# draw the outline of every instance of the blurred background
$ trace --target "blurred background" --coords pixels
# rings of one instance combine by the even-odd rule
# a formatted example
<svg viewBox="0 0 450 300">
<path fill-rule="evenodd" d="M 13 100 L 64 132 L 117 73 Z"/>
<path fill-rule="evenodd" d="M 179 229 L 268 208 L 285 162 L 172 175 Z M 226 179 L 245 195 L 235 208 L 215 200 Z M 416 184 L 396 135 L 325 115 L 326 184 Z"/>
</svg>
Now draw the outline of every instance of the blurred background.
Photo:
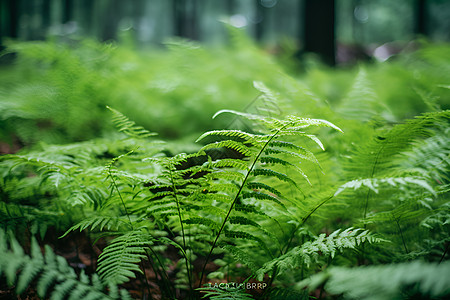
<svg viewBox="0 0 450 300">
<path fill-rule="evenodd" d="M 9 153 L 40 143 L 68 143 L 108 136 L 115 132 L 107 106 L 115 108 L 140 125 L 166 139 L 177 140 L 186 145 L 204 131 L 230 126 L 232 120 L 212 120 L 211 116 L 220 109 L 264 111 L 270 101 L 278 103 L 274 109 L 281 115 L 290 113 L 333 121 L 346 117 L 367 121 L 377 117 L 390 122 L 398 122 L 427 111 L 449 108 L 450 56 L 450 0 L 228 0 L 0 0 L 0 152 Z"/>
<path fill-rule="evenodd" d="M 138 45 L 160 44 L 169 37 L 176 36 L 195 40 L 210 44 L 220 44 L 226 42 L 227 33 L 221 21 L 239 28 L 244 28 L 248 35 L 265 47 L 275 52 L 279 46 L 289 43 L 301 51 L 318 53 L 328 64 L 343 63 L 372 54 L 384 60 L 391 52 L 399 51 L 406 42 L 420 35 L 434 41 L 450 41 L 450 0 L 317 0 L 313 1 L 299 0 L 225 0 L 221 1 L 199 0 L 0 0 L 1 14 L 0 34 L 3 41 L 8 38 L 23 40 L 45 39 L 49 36 L 74 36 L 93 37 L 102 41 L 120 40 L 126 32 Z M 394 42 L 383 49 L 376 49 L 382 44 Z"/>
</svg>

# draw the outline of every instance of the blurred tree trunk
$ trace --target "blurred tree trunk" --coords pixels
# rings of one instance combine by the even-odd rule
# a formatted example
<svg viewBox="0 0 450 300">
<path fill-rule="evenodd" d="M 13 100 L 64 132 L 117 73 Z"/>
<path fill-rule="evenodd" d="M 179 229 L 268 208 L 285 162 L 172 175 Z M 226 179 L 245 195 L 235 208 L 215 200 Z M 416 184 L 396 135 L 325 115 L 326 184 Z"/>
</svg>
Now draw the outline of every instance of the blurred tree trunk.
<svg viewBox="0 0 450 300">
<path fill-rule="evenodd" d="M 41 10 L 42 20 L 41 33 L 43 38 L 45 38 L 48 33 L 48 30 L 51 24 L 51 5 L 50 0 L 43 0 Z"/>
<path fill-rule="evenodd" d="M 14 1 L 0 0 L 0 51 L 4 50 L 3 39 L 4 37 L 17 38 L 18 36 L 19 8 L 18 10 L 20 0 Z"/>
<path fill-rule="evenodd" d="M 261 41 L 265 32 L 265 22 L 264 22 L 267 16 L 267 9 L 260 4 L 260 0 L 256 0 L 255 3 L 256 3 L 255 16 L 256 23 L 255 26 L 255 37 L 257 41 Z"/>
<path fill-rule="evenodd" d="M 197 22 L 196 13 L 198 8 L 196 0 L 173 0 L 173 8 L 174 34 L 177 36 L 197 40 L 199 39 L 198 29 Z"/>
<path fill-rule="evenodd" d="M 1 20 L 0 24 L 1 36 L 6 36 L 14 38 L 18 38 L 19 7 L 20 3 L 20 0 L 13 1 L 5 0 L 1 0 Z"/>
<path fill-rule="evenodd" d="M 334 65 L 335 63 L 335 0 L 305 0 L 304 18 L 305 22 L 304 31 L 304 50 L 307 52 L 313 52 L 319 55 L 324 62 L 330 65 Z"/>
<path fill-rule="evenodd" d="M 106 8 L 105 15 L 106 16 L 104 20 L 102 35 L 102 40 L 106 41 L 113 40 L 117 38 L 119 22 L 120 20 L 120 16 L 123 12 L 123 6 L 126 1 L 118 0 L 109 0 Z"/>
<path fill-rule="evenodd" d="M 73 17 L 73 0 L 64 0 L 63 3 L 63 4 L 62 23 L 64 24 L 70 21 L 72 21 Z"/>
<path fill-rule="evenodd" d="M 426 23 L 427 13 L 426 0 L 417 0 L 414 2 L 415 8 L 415 26 L 414 30 L 416 35 L 421 35 L 426 36 L 428 32 L 427 33 Z"/>
</svg>

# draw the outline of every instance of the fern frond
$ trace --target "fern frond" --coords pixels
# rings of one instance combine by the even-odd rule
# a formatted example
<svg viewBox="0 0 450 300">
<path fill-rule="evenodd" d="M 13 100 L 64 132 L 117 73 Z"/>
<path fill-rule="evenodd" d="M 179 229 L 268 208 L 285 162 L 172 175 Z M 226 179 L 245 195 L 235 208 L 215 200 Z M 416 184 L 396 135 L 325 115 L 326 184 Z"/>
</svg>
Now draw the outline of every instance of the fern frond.
<svg viewBox="0 0 450 300">
<path fill-rule="evenodd" d="M 429 185 L 427 181 L 421 178 L 417 177 L 390 177 L 388 178 L 373 178 L 353 180 L 344 184 L 339 187 L 334 196 L 336 196 L 343 192 L 344 190 L 352 188 L 356 190 L 362 187 L 366 187 L 373 191 L 378 194 L 380 185 L 395 187 L 402 186 L 411 185 L 422 188 L 434 195 L 437 195 L 433 188 Z"/>
<path fill-rule="evenodd" d="M 379 101 L 376 92 L 372 87 L 372 83 L 367 72 L 364 68 L 361 68 L 358 73 L 354 81 L 352 88 L 341 104 L 338 110 L 345 118 L 367 121 L 382 111 L 385 112 L 389 112 L 389 109 Z"/>
<path fill-rule="evenodd" d="M 352 164 L 349 169 L 353 173 L 358 177 L 369 178 L 380 176 L 378 173 L 389 171 L 393 166 L 399 154 L 410 149 L 414 141 L 429 137 L 434 135 L 433 128 L 436 128 L 441 123 L 448 124 L 450 117 L 450 109 L 443 111 L 426 113 L 413 119 L 409 120 L 402 124 L 397 125 L 385 133 L 381 133 L 367 144 L 359 149 L 352 159 Z"/>
<path fill-rule="evenodd" d="M 155 136 L 157 134 L 148 131 L 141 126 L 137 126 L 135 122 L 130 120 L 124 115 L 118 111 L 108 106 L 107 107 L 113 114 L 113 122 L 120 132 L 122 132 L 131 137 L 136 138 L 147 138 L 151 136 Z"/>
<path fill-rule="evenodd" d="M 235 168 L 241 170 L 247 170 L 248 166 L 248 163 L 244 161 L 240 160 L 232 159 L 220 159 L 222 160 L 218 160 L 211 163 L 211 166 L 217 168 L 222 168 L 226 167 Z"/>
<path fill-rule="evenodd" d="M 201 148 L 201 151 L 218 148 L 228 148 L 236 151 L 240 154 L 244 156 L 251 156 L 252 152 L 249 147 L 248 147 L 241 142 L 230 140 L 224 140 L 226 141 L 215 142 L 207 145 Z"/>
<path fill-rule="evenodd" d="M 93 231 L 98 227 L 98 230 L 102 232 L 105 227 L 108 230 L 114 229 L 118 229 L 122 225 L 129 224 L 127 219 L 119 217 L 97 216 L 98 217 L 93 217 L 82 221 L 68 229 L 60 238 L 67 236 L 70 232 L 74 231 L 79 230 L 80 232 L 86 229 Z"/>
<path fill-rule="evenodd" d="M 225 237 L 236 239 L 251 240 L 256 242 L 268 253 L 270 253 L 269 248 L 268 250 L 267 246 L 261 238 L 247 232 L 242 231 L 230 230 L 225 229 L 224 231 Z"/>
<path fill-rule="evenodd" d="M 291 167 L 295 170 L 311 185 L 311 183 L 309 180 L 307 175 L 296 165 L 285 160 L 279 158 L 277 157 L 265 156 L 260 158 L 260 162 L 264 164 L 269 164 L 287 166 Z"/>
<path fill-rule="evenodd" d="M 446 202 L 437 209 L 430 215 L 422 220 L 420 224 L 422 226 L 431 229 L 436 227 L 440 227 L 449 226 L 450 224 L 450 202 Z"/>
<path fill-rule="evenodd" d="M 295 181 L 293 181 L 290 177 L 285 174 L 271 170 L 272 169 L 262 168 L 257 168 L 259 169 L 255 169 L 250 173 L 254 176 L 263 176 L 276 178 L 282 181 L 289 183 L 298 188 L 298 186 Z"/>
<path fill-rule="evenodd" d="M 450 262 L 446 261 L 439 264 L 420 261 L 414 261 L 400 264 L 394 264 L 378 266 L 369 266 L 352 268 L 336 267 L 331 267 L 324 272 L 315 275 L 297 285 L 297 289 L 308 285 L 311 291 L 318 286 L 325 283 L 325 290 L 332 295 L 342 295 L 347 299 L 355 299 L 376 300 L 393 299 L 416 298 L 444 299 L 450 297 Z"/>
<path fill-rule="evenodd" d="M 253 198 L 255 199 L 262 200 L 266 200 L 274 202 L 285 209 L 285 208 L 284 204 L 279 201 L 276 197 L 270 195 L 263 192 L 255 191 L 249 191 L 247 192 L 242 192 L 241 194 L 243 199 Z"/>
<path fill-rule="evenodd" d="M 253 273 L 254 272 L 259 268 L 257 263 L 252 255 L 242 250 L 236 246 L 229 244 L 222 243 L 219 246 L 231 254 L 235 259 L 235 260 L 251 269 Z"/>
<path fill-rule="evenodd" d="M 13 236 L 8 237 L 3 230 L 0 230 L 0 249 L 2 254 L 0 257 L 0 275 L 6 275 L 8 286 L 16 285 L 16 293 L 20 294 L 25 291 L 28 286 L 37 282 L 36 290 L 40 298 L 45 298 L 49 295 L 51 299 L 78 299 L 82 298 L 87 300 L 102 299 L 124 299 L 131 300 L 130 296 L 125 290 L 121 290 L 120 293 L 106 293 L 104 286 L 95 274 L 90 278 L 82 272 L 79 278 L 63 257 L 55 255 L 53 251 L 49 246 L 45 245 L 45 255 L 43 255 L 35 238 L 31 239 L 31 256 L 25 254 L 22 248 Z M 116 287 L 110 286 L 110 291 Z"/>
<path fill-rule="evenodd" d="M 251 190 L 265 190 L 277 196 L 278 197 L 282 197 L 282 195 L 280 191 L 273 187 L 266 184 L 260 182 L 256 182 L 252 181 L 247 183 L 246 187 Z"/>
<path fill-rule="evenodd" d="M 246 119 L 250 120 L 265 121 L 265 117 L 259 115 L 241 112 L 233 110 L 224 109 L 217 112 L 213 115 L 213 119 L 220 115 L 224 113 L 229 113 L 246 118 Z"/>
<path fill-rule="evenodd" d="M 315 119 L 299 117 L 293 115 L 289 115 L 280 123 L 283 124 L 287 124 L 288 126 L 284 127 L 288 130 L 291 130 L 295 128 L 295 127 L 306 128 L 310 126 L 319 127 L 325 127 L 332 128 L 342 133 L 344 132 L 337 126 L 330 122 L 326 120 L 320 119 Z"/>
<path fill-rule="evenodd" d="M 246 176 L 242 173 L 234 171 L 226 170 L 228 171 L 219 171 L 212 173 L 208 174 L 206 177 L 210 179 L 218 179 L 234 181 L 238 182 L 242 181 L 245 177 Z"/>
<path fill-rule="evenodd" d="M 220 225 L 218 224 L 214 221 L 208 218 L 202 217 L 193 217 L 183 220 L 183 223 L 187 224 L 191 224 L 202 225 L 209 227 L 212 230 L 216 232 L 220 229 Z"/>
<path fill-rule="evenodd" d="M 279 154 L 284 155 L 288 157 L 294 158 L 298 158 L 304 160 L 310 161 L 320 166 L 320 165 L 314 155 L 313 156 L 305 155 L 296 152 L 288 151 L 284 149 L 271 148 L 267 148 L 263 151 L 266 155 L 275 154 Z"/>
<path fill-rule="evenodd" d="M 269 148 L 276 147 L 283 149 L 288 148 L 294 150 L 296 154 L 297 153 L 301 155 L 307 160 L 309 160 L 313 162 L 317 162 L 317 160 L 312 152 L 305 148 L 297 145 L 291 142 L 284 141 L 278 140 L 274 140 L 269 143 Z"/>
<path fill-rule="evenodd" d="M 313 262 L 317 262 L 320 256 L 329 257 L 333 258 L 337 251 L 342 251 L 345 249 L 353 249 L 365 242 L 372 243 L 379 243 L 384 241 L 383 239 L 375 237 L 366 230 L 349 228 L 343 231 L 339 229 L 328 236 L 324 234 L 319 235 L 315 240 L 307 242 L 300 246 L 294 247 L 285 254 L 267 263 L 255 273 L 259 281 L 263 279 L 265 273 L 272 272 L 276 266 L 279 274 L 283 273 L 290 268 L 300 267 L 302 263 L 309 265 Z"/>
<path fill-rule="evenodd" d="M 239 130 L 213 130 L 215 131 L 210 131 L 206 132 L 199 137 L 195 142 L 199 142 L 200 141 L 206 137 L 211 136 L 216 136 L 235 137 L 243 140 L 246 142 L 252 142 L 258 136 Z"/>
<path fill-rule="evenodd" d="M 201 298 L 206 298 L 214 300 L 249 300 L 253 299 L 250 294 L 245 293 L 245 288 L 241 287 L 231 287 L 229 286 L 225 288 L 220 288 L 219 285 L 221 284 L 217 284 L 217 287 L 213 286 L 202 288 L 196 289 L 206 294 Z"/>
<path fill-rule="evenodd" d="M 142 259 L 146 257 L 146 249 L 153 244 L 153 237 L 141 230 L 136 230 L 127 233 L 116 238 L 106 247 L 100 255 L 98 261 L 98 269 L 97 271 L 104 282 L 115 284 L 120 284 L 129 281 L 130 278 L 135 278 L 134 272 L 142 272 L 139 267 L 139 264 Z"/>
</svg>

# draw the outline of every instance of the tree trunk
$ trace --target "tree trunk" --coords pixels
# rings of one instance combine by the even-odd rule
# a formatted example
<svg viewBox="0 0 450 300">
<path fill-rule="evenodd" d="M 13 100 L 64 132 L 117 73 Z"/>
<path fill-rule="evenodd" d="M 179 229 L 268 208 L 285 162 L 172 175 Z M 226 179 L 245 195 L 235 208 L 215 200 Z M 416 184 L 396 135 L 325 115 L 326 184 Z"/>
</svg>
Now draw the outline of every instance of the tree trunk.
<svg viewBox="0 0 450 300">
<path fill-rule="evenodd" d="M 324 62 L 330 65 L 335 65 L 335 30 L 334 26 L 335 20 L 335 0 L 305 0 L 304 18 L 305 22 L 304 30 L 304 50 L 307 52 L 313 52 L 319 55 Z"/>
</svg>

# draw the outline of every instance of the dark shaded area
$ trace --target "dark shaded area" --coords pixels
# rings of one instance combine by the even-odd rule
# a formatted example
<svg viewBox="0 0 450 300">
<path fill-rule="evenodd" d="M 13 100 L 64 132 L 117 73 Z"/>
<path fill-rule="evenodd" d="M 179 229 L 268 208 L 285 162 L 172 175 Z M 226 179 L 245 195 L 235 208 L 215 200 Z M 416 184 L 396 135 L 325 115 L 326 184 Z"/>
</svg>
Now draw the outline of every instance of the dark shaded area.
<svg viewBox="0 0 450 300">
<path fill-rule="evenodd" d="M 330 65 L 335 65 L 335 0 L 317 0 L 315 1 L 305 1 L 305 15 L 304 19 L 305 24 L 304 31 L 304 51 L 317 53 L 321 57 L 323 61 Z"/>
</svg>

